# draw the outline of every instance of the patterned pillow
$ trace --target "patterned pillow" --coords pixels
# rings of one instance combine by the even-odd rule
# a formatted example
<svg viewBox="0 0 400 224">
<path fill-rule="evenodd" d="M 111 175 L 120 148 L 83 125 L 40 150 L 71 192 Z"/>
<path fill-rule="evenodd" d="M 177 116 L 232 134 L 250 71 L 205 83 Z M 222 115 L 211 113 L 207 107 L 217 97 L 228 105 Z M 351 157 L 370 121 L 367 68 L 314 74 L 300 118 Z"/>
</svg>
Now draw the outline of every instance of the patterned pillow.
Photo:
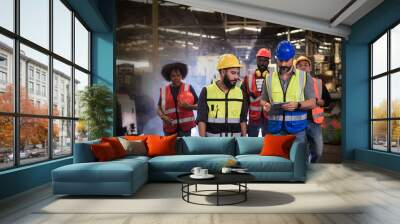
<svg viewBox="0 0 400 224">
<path fill-rule="evenodd" d="M 123 138 L 118 137 L 119 140 L 125 150 L 127 155 L 135 155 L 146 156 L 147 154 L 147 150 L 144 142 L 140 140 L 127 140 Z"/>
</svg>

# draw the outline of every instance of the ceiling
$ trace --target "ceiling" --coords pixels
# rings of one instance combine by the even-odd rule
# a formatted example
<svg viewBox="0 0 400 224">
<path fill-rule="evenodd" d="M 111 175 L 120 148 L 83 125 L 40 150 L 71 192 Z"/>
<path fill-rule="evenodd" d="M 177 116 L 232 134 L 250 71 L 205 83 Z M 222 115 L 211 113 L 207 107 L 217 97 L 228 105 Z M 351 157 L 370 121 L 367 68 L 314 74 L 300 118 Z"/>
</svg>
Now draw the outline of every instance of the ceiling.
<svg viewBox="0 0 400 224">
<path fill-rule="evenodd" d="M 384 0 L 303 0 L 299 1 L 291 0 L 253 0 L 249 1 L 239 0 L 184 0 L 171 0 L 172 2 L 200 8 L 244 17 L 278 24 L 288 26 L 300 28 L 309 30 L 338 36 L 346 38 L 351 33 L 350 26 L 378 5 Z"/>
</svg>

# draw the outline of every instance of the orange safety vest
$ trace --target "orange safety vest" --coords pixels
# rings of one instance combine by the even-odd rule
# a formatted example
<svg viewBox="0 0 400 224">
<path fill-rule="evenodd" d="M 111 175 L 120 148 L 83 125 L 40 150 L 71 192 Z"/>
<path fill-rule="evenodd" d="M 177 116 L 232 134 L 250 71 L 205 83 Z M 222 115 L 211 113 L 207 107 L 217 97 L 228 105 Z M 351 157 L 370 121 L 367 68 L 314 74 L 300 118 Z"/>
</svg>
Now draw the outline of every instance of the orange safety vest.
<svg viewBox="0 0 400 224">
<path fill-rule="evenodd" d="M 324 109 L 318 106 L 313 109 L 312 108 L 312 112 L 313 122 L 317 124 L 322 124 L 324 120 Z M 317 99 L 321 99 L 322 95 L 322 80 L 320 79 L 313 78 L 313 83 L 314 89 L 316 96 Z"/>
<path fill-rule="evenodd" d="M 259 122 L 259 121 L 263 115 L 262 112 L 262 108 L 260 104 L 261 96 L 261 91 L 257 90 L 256 80 L 256 76 L 255 71 L 254 73 L 247 76 L 247 87 L 250 101 L 249 104 L 249 117 L 250 121 L 255 122 Z"/>
<path fill-rule="evenodd" d="M 172 125 L 167 125 L 164 121 L 163 125 L 163 129 L 165 133 L 172 134 L 177 132 L 178 123 L 180 128 L 183 131 L 188 131 L 196 126 L 193 110 L 189 110 L 179 107 L 175 104 L 171 90 L 171 84 L 165 86 L 160 89 L 161 99 L 161 108 L 166 115 L 167 116 L 172 119 Z M 184 95 L 187 97 L 189 94 L 193 96 L 190 90 L 190 85 L 188 84 L 182 83 L 179 91 L 177 99 L 181 99 L 180 95 Z"/>
</svg>

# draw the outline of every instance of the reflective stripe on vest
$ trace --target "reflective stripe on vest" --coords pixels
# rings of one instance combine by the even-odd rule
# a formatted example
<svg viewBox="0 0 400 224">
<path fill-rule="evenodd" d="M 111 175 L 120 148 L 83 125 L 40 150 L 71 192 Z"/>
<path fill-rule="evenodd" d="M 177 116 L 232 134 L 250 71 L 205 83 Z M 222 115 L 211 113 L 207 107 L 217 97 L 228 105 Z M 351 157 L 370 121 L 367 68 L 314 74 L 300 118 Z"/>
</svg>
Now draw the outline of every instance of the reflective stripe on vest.
<svg viewBox="0 0 400 224">
<path fill-rule="evenodd" d="M 324 109 L 318 106 L 313 109 L 312 108 L 312 112 L 313 122 L 317 124 L 322 124 L 324 120 Z M 320 79 L 313 78 L 313 85 L 315 93 L 317 99 L 321 99 L 322 97 L 322 80 Z"/>
<path fill-rule="evenodd" d="M 269 97 L 270 103 L 295 102 L 299 102 L 304 101 L 304 91 L 306 84 L 306 73 L 299 70 L 295 70 L 290 79 L 287 89 L 285 94 L 281 84 L 278 73 L 274 72 L 272 75 L 268 75 L 266 79 L 266 88 Z M 283 129 L 290 133 L 297 133 L 304 130 L 307 126 L 307 111 L 299 110 L 291 111 L 284 111 L 283 110 L 275 111 L 275 114 L 269 113 L 268 120 L 268 131 L 272 133 L 277 133 L 283 130 Z"/>
<path fill-rule="evenodd" d="M 171 120 L 172 125 L 169 125 L 163 122 L 163 126 L 164 132 L 169 133 L 174 133 L 177 131 L 178 125 L 182 131 L 188 131 L 192 128 L 196 126 L 195 121 L 194 114 L 192 110 L 186 110 L 179 107 L 175 104 L 171 90 L 171 85 L 167 85 L 163 87 L 162 86 L 161 90 L 161 108 L 166 116 L 168 116 Z M 191 94 L 190 89 L 190 85 L 188 84 L 182 83 L 179 90 L 178 97 L 182 93 L 187 92 Z"/>
<path fill-rule="evenodd" d="M 217 85 L 215 81 L 214 83 L 206 87 L 207 94 L 206 98 L 208 109 L 208 117 L 206 125 L 206 130 L 215 130 L 215 127 L 219 127 L 218 128 L 217 132 L 223 133 L 231 131 L 225 129 L 228 128 L 228 125 L 221 126 L 221 124 L 230 124 L 230 128 L 233 124 L 237 129 L 236 125 L 240 126 L 240 117 L 243 101 L 243 94 L 240 88 L 235 86 L 234 88 L 230 89 L 226 95 Z"/>
<path fill-rule="evenodd" d="M 227 122 L 228 123 L 240 123 L 240 118 L 227 118 L 229 119 L 221 118 L 211 118 L 209 117 L 207 121 L 210 123 L 219 123 L 217 124 L 225 123 L 226 120 Z"/>
</svg>

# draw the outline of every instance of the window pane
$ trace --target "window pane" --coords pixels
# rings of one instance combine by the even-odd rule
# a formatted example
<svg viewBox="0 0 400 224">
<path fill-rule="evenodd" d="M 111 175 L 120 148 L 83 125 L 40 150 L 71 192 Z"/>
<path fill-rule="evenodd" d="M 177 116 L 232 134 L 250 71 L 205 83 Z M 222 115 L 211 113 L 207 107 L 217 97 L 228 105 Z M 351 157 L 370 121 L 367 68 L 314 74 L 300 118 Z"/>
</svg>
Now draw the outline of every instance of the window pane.
<svg viewBox="0 0 400 224">
<path fill-rule="evenodd" d="M 400 67 L 400 24 L 391 30 L 391 69 L 394 69 Z"/>
<path fill-rule="evenodd" d="M 20 93 L 20 105 L 21 113 L 29 114 L 33 114 L 48 115 L 48 107 L 49 101 L 48 92 L 48 56 L 37 51 L 22 44 L 21 45 L 20 80 L 21 84 Z"/>
<path fill-rule="evenodd" d="M 86 29 L 76 17 L 75 20 L 75 63 L 86 69 L 89 69 L 89 33 Z"/>
<path fill-rule="evenodd" d="M 373 144 L 373 149 L 385 151 L 387 151 L 387 121 L 373 121 L 372 124 L 372 128 L 373 136 L 372 134 Z"/>
<path fill-rule="evenodd" d="M 38 118 L 22 117 L 20 120 L 20 163 L 25 164 L 37 162 L 43 160 L 49 159 L 48 148 L 48 119 Z"/>
<path fill-rule="evenodd" d="M 72 117 L 72 83 L 71 66 L 65 64 L 59 61 L 54 59 L 53 62 L 53 93 L 52 91 L 53 97 L 53 115 L 67 117 Z"/>
<path fill-rule="evenodd" d="M 74 93 L 75 99 L 75 117 L 79 117 L 81 113 L 81 109 L 79 105 L 80 103 L 80 92 L 84 90 L 85 88 L 85 87 L 89 86 L 89 75 L 80 71 L 81 70 L 75 69 L 75 95 Z"/>
<path fill-rule="evenodd" d="M 0 127 L 1 125 L 0 132 L 0 170 L 3 169 L 7 168 L 12 167 L 14 163 L 13 148 L 13 118 L 9 116 L 0 116 Z"/>
<path fill-rule="evenodd" d="M 53 120 L 53 136 L 52 134 L 53 140 L 53 157 L 58 157 L 72 154 L 72 121 L 70 120 Z"/>
<path fill-rule="evenodd" d="M 373 76 L 380 74 L 387 71 L 387 33 L 380 38 L 373 44 L 373 54 L 372 58 L 373 68 Z"/>
<path fill-rule="evenodd" d="M 86 123 L 84 120 L 78 120 L 80 121 L 75 121 L 75 143 L 79 142 L 83 142 L 88 140 L 88 131 Z"/>
<path fill-rule="evenodd" d="M 71 42 L 72 34 L 72 23 L 71 25 L 72 12 L 59 0 L 53 0 L 53 18 L 54 16 L 53 25 L 53 51 L 58 54 L 70 60 L 71 60 L 71 50 L 72 46 Z"/>
<path fill-rule="evenodd" d="M 400 92 L 398 88 L 399 88 L 400 84 L 400 72 L 396 73 L 391 75 L 391 116 L 394 118 L 400 118 Z"/>
<path fill-rule="evenodd" d="M 392 140 L 391 151 L 393 152 L 400 153 L 400 120 L 395 120 L 391 121 L 391 142 Z"/>
<path fill-rule="evenodd" d="M 0 111 L 5 112 L 14 112 L 14 90 L 13 55 L 13 40 L 2 35 L 0 35 Z"/>
<path fill-rule="evenodd" d="M 14 31 L 13 24 L 14 11 L 13 0 L 1 0 L 0 3 L 0 26 L 7 29 L 11 31 Z"/>
<path fill-rule="evenodd" d="M 20 29 L 21 35 L 27 39 L 40 45 L 43 47 L 48 48 L 49 42 L 49 0 L 34 0 L 36 1 L 28 0 L 20 0 Z"/>
<path fill-rule="evenodd" d="M 373 84 L 373 100 L 372 98 L 373 104 L 373 113 L 372 118 L 387 118 L 387 77 L 385 76 L 380 78 L 372 80 Z"/>
</svg>

